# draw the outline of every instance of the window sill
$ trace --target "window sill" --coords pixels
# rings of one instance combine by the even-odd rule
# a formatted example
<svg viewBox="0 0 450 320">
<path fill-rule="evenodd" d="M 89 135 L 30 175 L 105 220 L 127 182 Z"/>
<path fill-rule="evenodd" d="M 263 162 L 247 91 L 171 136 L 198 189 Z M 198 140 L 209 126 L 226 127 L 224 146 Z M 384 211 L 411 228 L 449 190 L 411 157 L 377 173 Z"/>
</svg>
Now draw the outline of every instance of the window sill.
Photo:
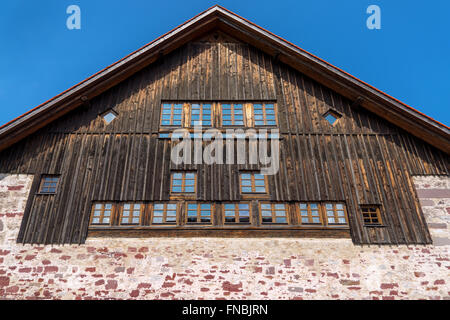
<svg viewBox="0 0 450 320">
<path fill-rule="evenodd" d="M 363 225 L 364 227 L 369 228 L 385 228 L 388 226 L 384 225 Z"/>
<path fill-rule="evenodd" d="M 88 237 L 122 237 L 126 238 L 141 237 L 165 237 L 169 238 L 186 237 L 214 237 L 237 238 L 269 238 L 273 237 L 304 238 L 350 238 L 350 229 L 347 227 L 333 228 L 319 227 L 304 227 L 294 226 L 290 227 L 284 226 L 266 226 L 256 227 L 255 226 L 225 226 L 221 227 L 215 226 L 155 226 L 123 227 L 118 226 L 110 227 L 90 227 L 88 231 Z"/>
</svg>

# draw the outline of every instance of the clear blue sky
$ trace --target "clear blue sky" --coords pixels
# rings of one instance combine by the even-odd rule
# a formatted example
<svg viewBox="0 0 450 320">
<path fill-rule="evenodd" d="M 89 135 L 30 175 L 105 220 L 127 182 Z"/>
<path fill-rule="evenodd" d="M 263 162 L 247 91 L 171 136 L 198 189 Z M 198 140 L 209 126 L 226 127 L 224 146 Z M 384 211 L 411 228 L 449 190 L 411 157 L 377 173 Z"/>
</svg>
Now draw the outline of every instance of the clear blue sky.
<svg viewBox="0 0 450 320">
<path fill-rule="evenodd" d="M 1 41 L 0 58 L 0 125 L 5 123 L 31 109 L 114 62 L 213 5 L 219 4 L 280 36 L 395 97 L 441 122 L 450 126 L 450 29 L 449 24 L 450 0 L 423 1 L 391 0 L 347 0 L 343 1 L 327 0 L 290 1 L 244 0 L 213 1 L 199 0 L 169 1 L 139 0 L 118 1 L 114 0 L 43 0 L 39 1 L 19 0 L 3 0 L 0 12 L 0 35 Z M 369 30 L 366 26 L 366 9 L 371 3 L 381 7 L 382 30 Z M 81 7 L 82 30 L 67 30 L 66 25 L 66 8 L 73 4 Z"/>
</svg>

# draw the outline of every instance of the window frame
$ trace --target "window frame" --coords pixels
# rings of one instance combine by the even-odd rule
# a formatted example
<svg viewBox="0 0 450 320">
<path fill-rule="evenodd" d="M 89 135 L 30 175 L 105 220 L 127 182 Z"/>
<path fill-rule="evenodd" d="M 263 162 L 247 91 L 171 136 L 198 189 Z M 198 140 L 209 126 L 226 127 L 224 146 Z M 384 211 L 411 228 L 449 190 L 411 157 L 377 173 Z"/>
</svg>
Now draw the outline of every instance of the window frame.
<svg viewBox="0 0 450 320">
<path fill-rule="evenodd" d="M 192 122 L 192 117 L 193 105 L 199 105 L 200 113 L 200 120 L 202 123 L 201 127 L 204 128 L 213 128 L 215 123 L 214 103 L 212 102 L 204 101 L 206 102 L 191 102 L 187 103 L 189 111 L 188 128 L 192 128 L 191 129 L 195 128 L 194 124 Z M 203 122 L 204 110 L 203 106 L 206 105 L 210 105 L 210 125 L 204 125 Z"/>
<path fill-rule="evenodd" d="M 251 103 L 252 124 L 253 129 L 254 128 L 276 128 L 279 126 L 278 115 L 278 111 L 277 104 L 273 102 L 257 102 L 255 103 Z M 262 112 L 263 120 L 265 124 L 263 125 L 256 125 L 256 121 L 262 121 L 260 120 L 256 120 L 255 117 L 256 117 L 255 110 L 255 105 L 261 105 L 262 107 Z M 267 121 L 273 121 L 271 120 L 267 120 L 266 104 L 267 105 L 273 105 L 274 114 L 274 118 L 275 124 L 273 125 L 270 124 L 266 124 Z"/>
<path fill-rule="evenodd" d="M 247 108 L 246 103 L 240 102 L 217 102 L 218 107 L 220 111 L 220 119 L 219 123 L 221 128 L 242 128 L 249 127 L 246 112 Z M 233 124 L 229 125 L 224 125 L 223 121 L 230 121 L 234 122 L 235 121 L 234 116 L 235 118 L 235 114 L 233 112 L 235 109 L 234 105 L 241 105 L 242 107 L 242 125 Z M 224 110 L 223 106 L 226 105 L 230 105 L 231 107 L 232 113 L 231 111 L 232 120 L 224 120 L 224 115 L 223 110 Z"/>
<path fill-rule="evenodd" d="M 253 214 L 252 206 L 252 202 L 250 201 L 240 201 L 236 202 L 225 202 L 221 203 L 222 213 L 222 221 L 225 228 L 227 227 L 234 226 L 251 226 L 253 225 L 253 221 L 252 212 Z M 246 204 L 248 205 L 249 217 L 249 222 L 240 222 L 239 208 L 239 204 Z M 233 204 L 234 206 L 235 215 L 234 216 L 236 221 L 236 217 L 237 217 L 239 221 L 237 222 L 227 222 L 226 219 L 226 211 L 227 211 L 225 207 L 226 205 L 230 205 Z M 236 206 L 238 209 L 236 212 Z"/>
<path fill-rule="evenodd" d="M 345 226 L 349 226 L 349 222 L 346 203 L 342 202 L 336 202 L 328 201 L 322 203 L 323 217 L 325 224 L 323 225 L 327 226 L 336 227 Z M 338 211 L 343 211 L 344 213 L 344 218 L 346 222 L 345 224 L 341 223 L 332 223 L 330 224 L 328 220 L 328 211 L 331 211 L 326 207 L 329 203 L 330 204 L 334 207 L 333 208 L 332 210 L 334 214 L 333 217 L 336 222 L 336 219 L 343 218 L 340 216 L 338 216 Z M 336 208 L 336 204 L 337 206 L 338 204 L 342 205 L 343 209 L 341 210 Z"/>
<path fill-rule="evenodd" d="M 91 209 L 91 214 L 89 222 L 89 227 L 109 227 L 113 226 L 113 222 L 116 216 L 117 205 L 113 202 L 94 202 Z M 111 212 L 109 218 L 109 224 L 105 223 L 93 223 L 93 219 L 95 218 L 95 211 L 99 211 L 100 210 L 95 207 L 98 205 L 102 205 L 101 212 L 99 218 L 102 222 L 104 217 L 104 213 L 106 210 L 106 205 L 111 205 Z"/>
<path fill-rule="evenodd" d="M 186 103 L 180 102 L 161 102 L 160 107 L 160 118 L 159 125 L 161 129 L 180 128 L 184 128 L 185 126 L 185 120 L 186 116 L 185 111 L 185 107 Z M 173 124 L 175 113 L 175 105 L 181 105 L 181 119 L 179 120 L 174 120 L 176 121 L 180 121 L 180 125 Z M 164 105 L 171 105 L 170 114 L 170 120 L 164 120 L 163 117 Z M 163 124 L 163 121 L 170 121 L 170 124 Z"/>
<path fill-rule="evenodd" d="M 257 195 L 263 196 L 267 196 L 269 193 L 268 179 L 266 175 L 262 175 L 262 174 L 258 172 L 254 172 L 243 171 L 239 172 L 239 190 L 241 195 L 244 196 L 259 196 Z M 259 192 L 253 191 L 256 187 L 260 187 L 255 185 L 255 180 L 256 182 L 255 176 L 256 174 L 261 175 L 264 177 L 263 182 L 264 180 L 264 185 L 265 191 L 263 192 Z M 249 180 L 247 179 L 242 179 L 242 175 L 246 175 L 244 174 L 248 174 L 252 177 L 250 179 L 251 183 L 251 187 L 252 191 L 251 192 L 243 192 L 242 188 L 244 187 L 248 187 L 249 186 L 244 186 L 242 183 L 243 180 Z M 262 179 L 258 179 L 259 182 Z"/>
<path fill-rule="evenodd" d="M 323 119 L 330 125 L 333 127 L 337 125 L 339 121 L 342 117 L 342 114 L 337 111 L 333 109 L 330 109 L 322 115 Z M 332 124 L 326 117 L 330 115 L 336 119 Z"/>
<path fill-rule="evenodd" d="M 322 203 L 318 202 L 311 202 L 305 201 L 307 202 L 299 202 L 295 204 L 299 219 L 299 224 L 303 226 L 318 226 L 318 227 L 322 226 L 322 227 L 326 225 L 324 221 L 324 218 L 322 210 Z M 319 223 L 315 223 L 311 222 L 314 217 L 312 214 L 313 209 L 311 207 L 312 204 L 317 205 L 317 210 L 314 211 L 318 211 Z M 302 204 L 306 204 L 307 206 L 306 211 L 307 211 L 309 223 L 305 223 L 302 221 L 303 217 L 301 213 L 305 210 L 299 206 Z"/>
<path fill-rule="evenodd" d="M 184 225 L 189 226 L 214 226 L 215 220 L 216 206 L 214 202 L 210 202 L 190 201 L 186 201 L 184 206 L 185 212 L 184 210 L 185 215 L 184 220 Z M 202 213 L 201 206 L 203 204 L 208 204 L 211 206 L 210 217 L 210 222 L 204 222 L 198 220 L 201 220 L 201 211 Z M 196 210 L 197 214 L 196 219 L 197 217 L 197 222 L 190 222 L 188 221 L 189 215 L 189 211 L 193 211 L 188 209 L 189 204 L 194 204 L 198 206 Z"/>
<path fill-rule="evenodd" d="M 172 171 L 170 177 L 170 195 L 177 196 L 196 196 L 197 194 L 198 176 L 196 171 Z M 174 192 L 173 189 L 174 185 L 173 184 L 174 180 L 180 180 L 178 179 L 174 179 L 174 174 L 182 174 L 181 185 L 181 189 L 184 190 L 186 186 L 185 181 L 186 183 L 186 174 L 194 174 L 194 191 L 192 192 L 187 192 L 183 191 L 179 192 Z"/>
<path fill-rule="evenodd" d="M 61 178 L 60 175 L 45 174 L 40 176 L 40 180 L 38 190 L 37 195 L 56 195 L 58 191 L 60 183 Z M 56 185 L 54 188 L 54 192 L 43 192 L 42 189 L 45 188 L 51 188 L 49 187 L 44 187 L 45 181 L 47 178 L 53 179 L 57 178 Z M 49 182 L 52 183 L 56 183 L 54 182 Z"/>
<path fill-rule="evenodd" d="M 380 205 L 367 205 L 363 204 L 365 205 L 360 205 L 360 211 L 362 219 L 363 225 L 366 227 L 380 227 L 384 226 L 383 219 L 381 214 L 381 210 Z M 370 209 L 372 208 L 376 209 L 375 210 L 376 218 L 378 220 L 377 224 L 372 222 L 373 218 L 369 216 L 370 222 L 370 223 L 365 222 L 366 218 L 364 216 L 365 213 L 364 209 Z M 367 212 L 367 214 L 372 214 L 369 212 Z"/>
<path fill-rule="evenodd" d="M 112 108 L 109 109 L 101 113 L 100 116 L 105 125 L 108 126 L 112 123 L 119 117 L 119 113 Z M 108 123 L 104 116 L 106 116 L 111 113 L 114 117 L 114 119 L 113 119 Z"/>
<path fill-rule="evenodd" d="M 154 227 L 175 227 L 179 226 L 180 209 L 180 205 L 178 202 L 172 201 L 155 201 L 149 205 L 150 209 L 149 220 L 148 222 L 149 226 Z M 164 206 L 163 209 L 163 222 L 161 223 L 154 223 L 153 221 L 155 210 L 155 205 L 159 205 L 157 204 L 161 204 Z M 167 208 L 169 204 L 174 204 L 176 205 L 175 210 L 176 215 L 175 216 L 175 222 L 167 222 L 167 211 L 174 211 L 172 210 L 173 209 L 169 210 Z M 156 210 L 160 211 L 159 209 Z"/>
<path fill-rule="evenodd" d="M 286 202 L 279 202 L 263 201 L 259 201 L 258 203 L 259 217 L 259 221 L 261 225 L 266 226 L 274 225 L 283 226 L 291 225 L 290 216 L 289 212 L 290 204 Z M 286 222 L 276 222 L 276 216 L 277 218 L 276 211 L 281 211 L 275 208 L 276 205 L 284 205 L 285 209 L 284 208 Z M 263 210 L 262 205 L 269 205 L 271 206 L 272 222 L 264 222 L 263 219 L 263 211 L 268 211 L 268 209 L 264 209 Z M 273 222 L 274 220 L 275 218 L 275 222 Z"/>
<path fill-rule="evenodd" d="M 118 226 L 141 226 L 143 223 L 144 214 L 146 205 L 142 203 L 138 202 L 125 202 L 120 204 Z M 134 217 L 132 213 L 136 211 L 135 208 L 136 205 L 140 205 L 139 213 L 139 221 L 137 224 L 128 222 L 129 223 L 122 223 L 122 219 L 124 218 L 123 214 L 125 210 L 125 205 L 128 205 L 126 204 L 130 205 L 130 210 L 129 208 L 130 215 L 128 216 L 128 220 L 133 219 Z"/>
</svg>

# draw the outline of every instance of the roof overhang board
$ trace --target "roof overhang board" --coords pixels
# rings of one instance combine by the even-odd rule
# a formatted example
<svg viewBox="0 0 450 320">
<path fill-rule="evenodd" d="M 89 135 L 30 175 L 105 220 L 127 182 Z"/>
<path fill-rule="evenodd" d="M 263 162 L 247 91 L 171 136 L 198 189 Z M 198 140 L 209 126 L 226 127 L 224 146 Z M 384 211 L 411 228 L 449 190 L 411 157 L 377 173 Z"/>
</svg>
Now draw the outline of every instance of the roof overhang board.
<svg viewBox="0 0 450 320">
<path fill-rule="evenodd" d="M 0 150 L 4 149 L 79 106 L 85 102 L 112 87 L 155 61 L 163 55 L 167 54 L 195 38 L 216 28 L 225 32 L 262 50 L 276 59 L 296 69 L 353 101 L 358 100 L 361 106 L 398 126 L 449 154 L 450 154 L 450 141 L 449 128 L 337 68 L 267 31 L 219 6 L 214 6 L 126 57 L 22 116 L 0 128 Z"/>
</svg>

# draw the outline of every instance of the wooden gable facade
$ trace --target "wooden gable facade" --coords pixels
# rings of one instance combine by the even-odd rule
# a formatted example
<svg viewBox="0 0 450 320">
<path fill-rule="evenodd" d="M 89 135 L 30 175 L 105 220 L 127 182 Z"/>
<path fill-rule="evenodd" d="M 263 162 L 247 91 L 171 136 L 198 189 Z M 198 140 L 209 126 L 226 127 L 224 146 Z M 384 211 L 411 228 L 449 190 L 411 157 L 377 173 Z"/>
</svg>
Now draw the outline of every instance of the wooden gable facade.
<svg viewBox="0 0 450 320">
<path fill-rule="evenodd" d="M 11 174 L 33 174 L 34 179 L 17 242 L 47 244 L 84 243 L 88 236 L 174 236 L 267 237 L 351 237 L 355 244 L 431 244 L 431 239 L 412 180 L 412 175 L 448 175 L 450 161 L 447 153 L 365 108 L 356 102 L 285 63 L 278 57 L 235 37 L 223 28 L 209 30 L 167 53 L 159 55 L 156 60 L 96 96 L 83 100 L 83 104 L 46 125 L 0 152 L 0 172 Z M 247 164 L 175 165 L 169 160 L 173 142 L 161 134 L 169 131 L 161 126 L 161 106 L 165 103 L 194 103 L 271 103 L 276 105 L 277 125 L 280 131 L 280 171 L 275 175 L 267 177 L 268 193 L 260 197 L 247 197 L 242 194 L 239 175 L 244 172 L 254 172 L 259 166 Z M 344 204 L 347 222 L 343 225 L 308 225 L 301 222 L 301 205 Z M 191 197 L 177 197 L 171 194 L 171 177 L 174 172 L 195 172 L 195 194 Z M 214 220 L 208 225 L 187 225 L 187 205 L 190 201 L 211 204 Z M 249 206 L 251 218 L 248 224 L 229 225 L 224 218 L 224 205 L 246 202 Z M 285 205 L 288 224 L 263 224 L 261 217 L 261 203 Z M 157 203 L 177 204 L 175 224 L 155 225 L 151 223 Z M 130 204 L 139 204 L 140 222 L 134 225 L 121 225 L 124 209 Z M 96 204 L 105 212 L 109 204 L 113 205 L 110 224 L 96 226 L 91 224 Z M 55 193 L 41 193 L 43 178 L 58 177 Z M 376 207 L 380 222 L 368 225 L 364 218 L 365 207 Z M 325 118 L 330 111 L 340 118 L 332 126 Z M 111 111 L 116 118 L 108 124 L 102 117 Z"/>
</svg>

